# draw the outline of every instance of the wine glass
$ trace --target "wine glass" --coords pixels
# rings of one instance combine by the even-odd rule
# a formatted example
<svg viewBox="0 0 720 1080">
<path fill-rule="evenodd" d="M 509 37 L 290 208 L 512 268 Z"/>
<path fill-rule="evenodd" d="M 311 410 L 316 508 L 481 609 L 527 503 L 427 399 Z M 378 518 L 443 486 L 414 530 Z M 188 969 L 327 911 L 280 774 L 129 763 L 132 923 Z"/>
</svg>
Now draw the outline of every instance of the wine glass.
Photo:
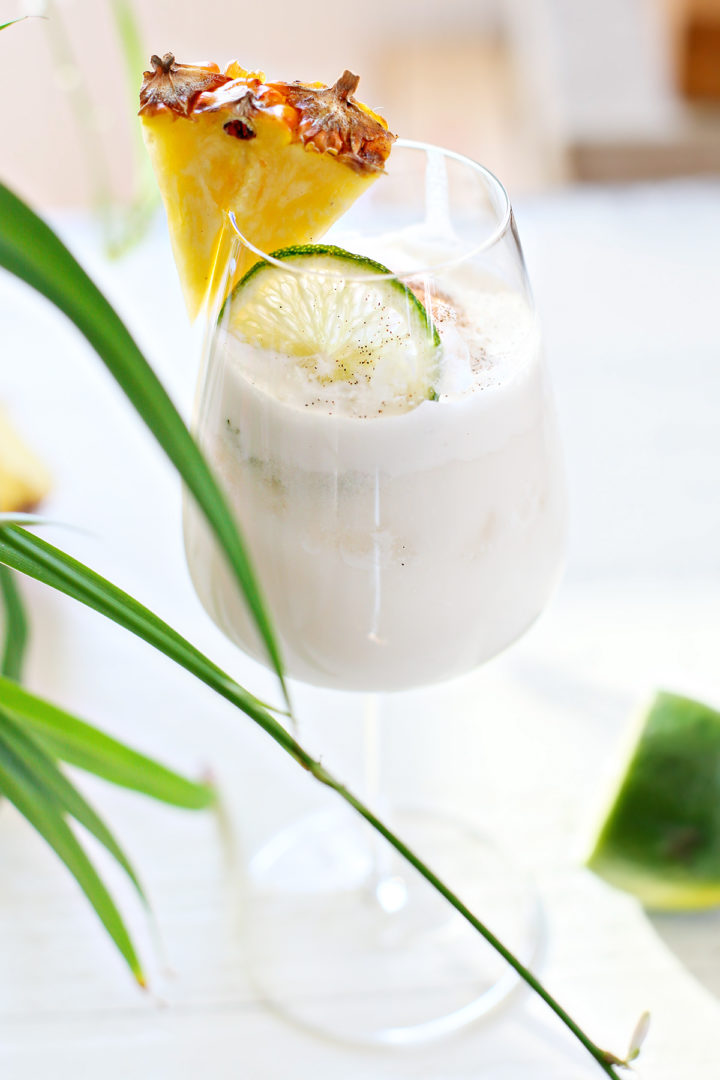
<svg viewBox="0 0 720 1080">
<path fill-rule="evenodd" d="M 492 658 L 519 637 L 543 610 L 558 577 L 564 542 L 564 482 L 554 415 L 521 248 L 507 193 L 491 172 L 465 157 L 430 145 L 400 141 L 392 151 L 386 170 L 323 241 L 328 253 L 262 253 L 228 216 L 219 252 L 196 402 L 195 430 L 238 518 L 277 632 L 287 672 L 294 679 L 363 697 L 367 745 L 375 748 L 382 734 L 382 695 L 457 677 Z M 350 1041 L 404 1044 L 435 1038 L 488 1013 L 513 990 L 517 977 L 414 871 L 398 863 L 360 820 L 343 810 L 308 816 L 274 838 L 254 856 L 248 868 L 250 963 L 267 1000 L 306 1027 Z M 469 824 L 435 811 L 400 811 L 388 804 L 390 824 L 528 964 L 537 954 L 540 934 L 537 907 L 525 881 L 491 842 Z M 186 498 L 184 520 L 187 560 L 197 594 L 219 628 L 246 653 L 265 662 L 264 649 L 247 608 L 199 512 Z M 248 250 L 262 268 L 238 284 L 236 266 L 248 264 Z M 381 796 L 371 781 L 368 799 L 377 806 Z"/>
</svg>

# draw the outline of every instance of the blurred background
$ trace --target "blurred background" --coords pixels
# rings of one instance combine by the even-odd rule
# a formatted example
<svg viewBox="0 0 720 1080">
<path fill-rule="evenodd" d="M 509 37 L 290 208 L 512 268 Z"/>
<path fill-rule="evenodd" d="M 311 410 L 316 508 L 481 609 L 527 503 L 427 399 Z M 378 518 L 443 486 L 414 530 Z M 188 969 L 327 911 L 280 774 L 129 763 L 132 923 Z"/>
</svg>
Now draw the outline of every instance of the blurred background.
<svg viewBox="0 0 720 1080">
<path fill-rule="evenodd" d="M 140 75 L 152 52 L 174 51 L 182 61 L 239 59 L 244 66 L 261 68 L 274 78 L 333 81 L 346 66 L 362 74 L 361 98 L 384 112 L 394 132 L 435 141 L 480 159 L 504 179 L 514 196 L 572 182 L 633 180 L 720 171 L 720 0 L 443 0 L 368 0 L 356 5 L 278 0 L 271 6 L 213 0 L 0 0 L 0 22 L 27 15 L 43 15 L 0 35 L 4 111 L 0 166 L 4 179 L 43 209 L 103 202 L 137 203 L 143 196 L 142 162 L 134 120 Z"/>
</svg>

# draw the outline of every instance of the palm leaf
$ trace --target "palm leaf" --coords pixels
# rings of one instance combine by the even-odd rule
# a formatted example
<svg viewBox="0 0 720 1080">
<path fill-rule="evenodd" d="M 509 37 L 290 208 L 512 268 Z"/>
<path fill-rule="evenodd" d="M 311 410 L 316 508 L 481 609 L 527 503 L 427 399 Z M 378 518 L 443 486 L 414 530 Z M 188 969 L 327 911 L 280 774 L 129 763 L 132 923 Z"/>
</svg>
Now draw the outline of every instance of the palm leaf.
<svg viewBox="0 0 720 1080">
<path fill-rule="evenodd" d="M 43 17 L 41 16 L 33 16 L 27 15 L 9 21 L 4 23 L 5 24 L 0 24 L 0 31 L 1 31 L 13 25 L 15 25 L 30 18 L 37 17 Z"/>
<path fill-rule="evenodd" d="M 288 698 L 279 650 L 262 595 L 249 559 L 244 541 L 226 501 L 205 460 L 165 390 L 116 312 L 54 232 L 21 199 L 0 183 L 0 264 L 44 295 L 71 319 L 94 348 L 176 468 L 210 524 L 234 572 L 281 684 L 287 702 Z"/>
<path fill-rule="evenodd" d="M 31 772 L 23 761 L 5 741 L 0 738 L 0 792 L 11 802 L 53 849 L 73 875 L 88 899 L 140 985 L 145 985 L 145 978 L 133 944 L 121 915 L 104 884 L 66 820 L 60 803 Z"/>
<path fill-rule="evenodd" d="M 215 793 L 211 786 L 191 781 L 107 735 L 71 714 L 40 698 L 8 679 L 0 678 L 0 707 L 22 724 L 23 731 L 30 735 L 52 756 L 120 786 L 134 790 L 168 804 L 187 809 L 202 809 L 214 803 Z"/>
<path fill-rule="evenodd" d="M 361 801 L 298 743 L 261 704 L 168 626 L 126 594 L 82 564 L 15 525 L 0 526 L 0 562 L 40 580 L 104 614 L 150 643 L 190 671 L 218 693 L 243 710 L 319 782 L 332 790 L 350 806 L 380 835 L 465 919 L 541 998 L 584 1046 L 609 1077 L 619 1079 L 605 1052 L 593 1042 L 531 972 L 429 867 Z"/>
<path fill-rule="evenodd" d="M 125 871 L 143 900 L 147 903 L 147 898 L 136 874 L 125 854 L 107 827 L 87 801 L 64 774 L 35 737 L 23 730 L 22 725 L 9 714 L 0 712 L 0 744 L 12 750 L 48 795 L 54 796 L 60 806 L 99 841 Z"/>
<path fill-rule="evenodd" d="M 28 635 L 28 626 L 23 603 L 12 572 L 3 565 L 0 569 L 0 593 L 5 613 L 5 638 L 0 663 L 0 674 L 14 680 L 19 680 L 21 676 Z"/>
<path fill-rule="evenodd" d="M 260 701 L 233 680 L 179 634 L 133 598 L 99 575 L 68 555 L 18 526 L 0 524 L 0 562 L 56 589 L 94 609 L 143 639 L 185 668 L 249 715 L 296 757 L 299 747 L 288 732 Z"/>
</svg>

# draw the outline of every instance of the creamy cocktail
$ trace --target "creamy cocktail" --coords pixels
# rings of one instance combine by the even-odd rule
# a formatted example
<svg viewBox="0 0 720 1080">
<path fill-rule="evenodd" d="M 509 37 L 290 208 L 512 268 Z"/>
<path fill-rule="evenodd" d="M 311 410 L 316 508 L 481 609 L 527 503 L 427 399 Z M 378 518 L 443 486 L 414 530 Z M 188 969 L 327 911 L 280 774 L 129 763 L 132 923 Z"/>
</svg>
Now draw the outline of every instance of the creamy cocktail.
<svg viewBox="0 0 720 1080">
<path fill-rule="evenodd" d="M 490 658 L 518 637 L 542 610 L 556 577 L 563 532 L 563 492 L 554 422 L 547 390 L 535 317 L 524 295 L 474 266 L 461 265 L 438 271 L 432 278 L 411 275 L 405 283 L 423 304 L 440 340 L 430 373 L 432 396 L 420 395 L 421 378 L 401 370 L 393 383 L 399 360 L 387 342 L 376 342 L 372 378 L 329 378 L 321 347 L 300 358 L 255 344 L 228 320 L 220 329 L 199 417 L 199 436 L 241 524 L 277 629 L 289 674 L 312 683 L 354 690 L 393 690 L 437 681 L 462 673 Z M 245 606 L 196 509 L 186 507 L 186 545 L 193 582 L 208 612 L 229 637 L 258 659 L 265 655 Z M 354 320 L 387 318 L 385 282 L 353 282 L 353 266 L 342 267 L 348 278 L 317 280 L 305 266 L 277 273 L 295 274 L 274 308 L 277 318 L 295 319 L 296 293 L 327 295 L 341 312 L 352 304 Z M 407 266 L 411 254 L 398 238 L 385 245 L 384 261 Z"/>
</svg>

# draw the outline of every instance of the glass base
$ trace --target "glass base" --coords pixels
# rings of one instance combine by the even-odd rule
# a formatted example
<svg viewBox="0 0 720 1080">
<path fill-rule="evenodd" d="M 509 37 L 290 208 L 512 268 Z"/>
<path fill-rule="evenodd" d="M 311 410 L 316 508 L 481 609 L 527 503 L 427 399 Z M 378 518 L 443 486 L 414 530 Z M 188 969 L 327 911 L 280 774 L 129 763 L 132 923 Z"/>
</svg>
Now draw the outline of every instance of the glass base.
<svg viewBox="0 0 720 1080">
<path fill-rule="evenodd" d="M 323 1036 L 354 1044 L 411 1045 L 442 1037 L 487 1016 L 507 1000 L 521 981 L 499 956 L 410 866 L 402 860 L 354 813 L 342 809 L 310 815 L 276 836 L 255 855 L 249 866 L 247 936 L 251 976 L 267 1005 L 301 1027 Z M 527 966 L 536 965 L 544 938 L 541 908 L 527 878 L 512 867 L 491 841 L 466 822 L 431 811 L 409 810 L 390 815 L 394 830 Z"/>
</svg>

